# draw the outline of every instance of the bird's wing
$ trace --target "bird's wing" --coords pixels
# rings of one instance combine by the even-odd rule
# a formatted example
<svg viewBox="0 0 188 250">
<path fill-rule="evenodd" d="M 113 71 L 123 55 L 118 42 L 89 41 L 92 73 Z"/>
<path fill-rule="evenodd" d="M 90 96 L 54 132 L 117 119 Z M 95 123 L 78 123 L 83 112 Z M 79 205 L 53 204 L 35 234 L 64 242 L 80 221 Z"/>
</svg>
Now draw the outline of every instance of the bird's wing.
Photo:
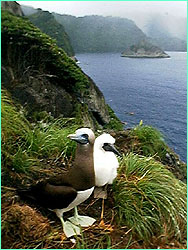
<svg viewBox="0 0 188 250">
<path fill-rule="evenodd" d="M 60 186 L 61 185 L 54 185 L 47 183 L 49 182 L 45 183 L 41 182 L 27 190 L 18 193 L 23 197 L 28 198 L 29 198 L 37 202 L 38 204 L 50 209 L 60 209 L 65 208 L 76 198 L 77 194 L 77 192 L 73 187 L 64 185 Z"/>
<path fill-rule="evenodd" d="M 59 175 L 54 176 L 48 179 L 47 182 L 48 183 L 55 186 L 72 186 L 72 178 L 69 177 L 71 177 L 70 175 L 70 171 L 67 171 Z"/>
<path fill-rule="evenodd" d="M 66 207 L 76 198 L 77 194 L 77 192 L 73 187 L 64 185 L 63 186 L 57 185 L 59 186 L 53 185 L 52 185 L 48 183 L 45 188 L 43 194 L 45 198 L 45 203 L 48 204 L 50 203 L 50 207 L 47 207 L 52 209 L 59 208 L 61 209 Z"/>
</svg>

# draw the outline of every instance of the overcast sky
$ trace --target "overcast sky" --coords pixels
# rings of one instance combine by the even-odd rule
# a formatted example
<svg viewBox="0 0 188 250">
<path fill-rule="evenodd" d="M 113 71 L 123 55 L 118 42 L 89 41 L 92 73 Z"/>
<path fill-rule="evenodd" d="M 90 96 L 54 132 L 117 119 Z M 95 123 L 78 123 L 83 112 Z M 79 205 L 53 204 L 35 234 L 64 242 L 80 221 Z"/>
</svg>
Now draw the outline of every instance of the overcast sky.
<svg viewBox="0 0 188 250">
<path fill-rule="evenodd" d="M 90 15 L 94 14 L 106 16 L 110 15 L 114 16 L 118 16 L 130 18 L 136 18 L 137 13 L 160 13 L 164 15 L 172 15 L 178 17 L 187 17 L 187 1 L 17 1 L 18 3 L 31 6 L 35 8 L 41 8 L 41 9 L 62 14 L 68 14 L 78 16 Z"/>
</svg>

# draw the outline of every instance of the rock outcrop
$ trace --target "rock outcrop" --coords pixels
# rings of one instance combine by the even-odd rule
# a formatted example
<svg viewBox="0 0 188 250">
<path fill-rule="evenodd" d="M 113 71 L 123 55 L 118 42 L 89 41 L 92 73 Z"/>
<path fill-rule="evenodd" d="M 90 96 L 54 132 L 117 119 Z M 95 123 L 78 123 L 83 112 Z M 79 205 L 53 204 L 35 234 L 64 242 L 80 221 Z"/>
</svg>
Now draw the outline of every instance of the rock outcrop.
<svg viewBox="0 0 188 250">
<path fill-rule="evenodd" d="M 57 47 L 56 43 L 48 36 L 44 34 L 27 20 L 13 15 L 6 11 L 2 11 L 2 87 L 7 89 L 12 95 L 16 99 L 27 109 L 30 116 L 35 112 L 45 111 L 56 117 L 62 116 L 67 117 L 79 117 L 84 121 L 84 125 L 96 128 L 99 126 L 108 125 L 111 121 L 111 117 L 103 95 L 93 81 L 86 75 L 82 71 L 74 61 L 67 56 L 62 49 Z"/>
<path fill-rule="evenodd" d="M 24 16 L 23 12 L 20 6 L 17 2 L 13 1 L 2 1 L 1 4 L 1 9 L 6 10 L 7 10 L 13 14 L 19 16 Z"/>
<path fill-rule="evenodd" d="M 121 56 L 123 57 L 138 58 L 167 58 L 171 57 L 162 50 L 160 48 L 145 40 L 142 41 L 134 45 L 132 45 L 127 49 L 123 52 Z"/>
</svg>

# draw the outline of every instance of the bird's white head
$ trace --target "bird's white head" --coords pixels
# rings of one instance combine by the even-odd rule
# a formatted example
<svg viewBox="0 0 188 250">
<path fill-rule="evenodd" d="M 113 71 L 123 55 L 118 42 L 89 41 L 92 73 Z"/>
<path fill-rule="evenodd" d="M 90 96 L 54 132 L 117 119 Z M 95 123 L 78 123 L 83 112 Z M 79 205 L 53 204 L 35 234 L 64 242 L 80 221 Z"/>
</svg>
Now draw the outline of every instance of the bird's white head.
<svg viewBox="0 0 188 250">
<path fill-rule="evenodd" d="M 83 145 L 86 144 L 94 144 L 95 138 L 95 136 L 92 130 L 88 128 L 80 128 L 75 131 L 75 134 L 72 134 L 68 135 L 68 139 L 69 137 L 70 139 L 75 141 Z"/>
<path fill-rule="evenodd" d="M 120 154 L 117 150 L 114 145 L 115 141 L 115 137 L 114 139 L 110 134 L 107 134 L 105 133 L 101 135 L 96 138 L 94 146 L 94 150 L 101 150 L 101 152 L 112 152 L 120 156 Z"/>
</svg>

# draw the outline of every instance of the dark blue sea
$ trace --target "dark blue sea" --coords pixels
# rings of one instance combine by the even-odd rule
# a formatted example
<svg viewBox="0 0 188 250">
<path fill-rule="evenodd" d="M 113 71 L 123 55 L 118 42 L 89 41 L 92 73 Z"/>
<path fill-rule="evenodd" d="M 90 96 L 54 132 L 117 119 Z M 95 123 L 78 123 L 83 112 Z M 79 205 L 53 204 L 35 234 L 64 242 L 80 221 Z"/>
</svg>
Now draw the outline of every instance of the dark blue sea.
<svg viewBox="0 0 188 250">
<path fill-rule="evenodd" d="M 121 57 L 119 53 L 93 53 L 77 54 L 76 56 L 80 63 L 79 65 L 85 73 L 91 77 L 103 93 L 107 102 L 112 108 L 121 121 L 127 122 L 125 129 L 139 124 L 141 119 L 145 125 L 151 125 L 160 130 L 165 137 L 165 140 L 168 144 L 180 157 L 184 161 L 186 161 L 187 152 L 186 139 L 186 124 L 187 120 L 186 116 L 187 88 L 187 53 L 181 52 L 166 52 L 172 57 L 169 59 L 141 59 Z"/>
</svg>

